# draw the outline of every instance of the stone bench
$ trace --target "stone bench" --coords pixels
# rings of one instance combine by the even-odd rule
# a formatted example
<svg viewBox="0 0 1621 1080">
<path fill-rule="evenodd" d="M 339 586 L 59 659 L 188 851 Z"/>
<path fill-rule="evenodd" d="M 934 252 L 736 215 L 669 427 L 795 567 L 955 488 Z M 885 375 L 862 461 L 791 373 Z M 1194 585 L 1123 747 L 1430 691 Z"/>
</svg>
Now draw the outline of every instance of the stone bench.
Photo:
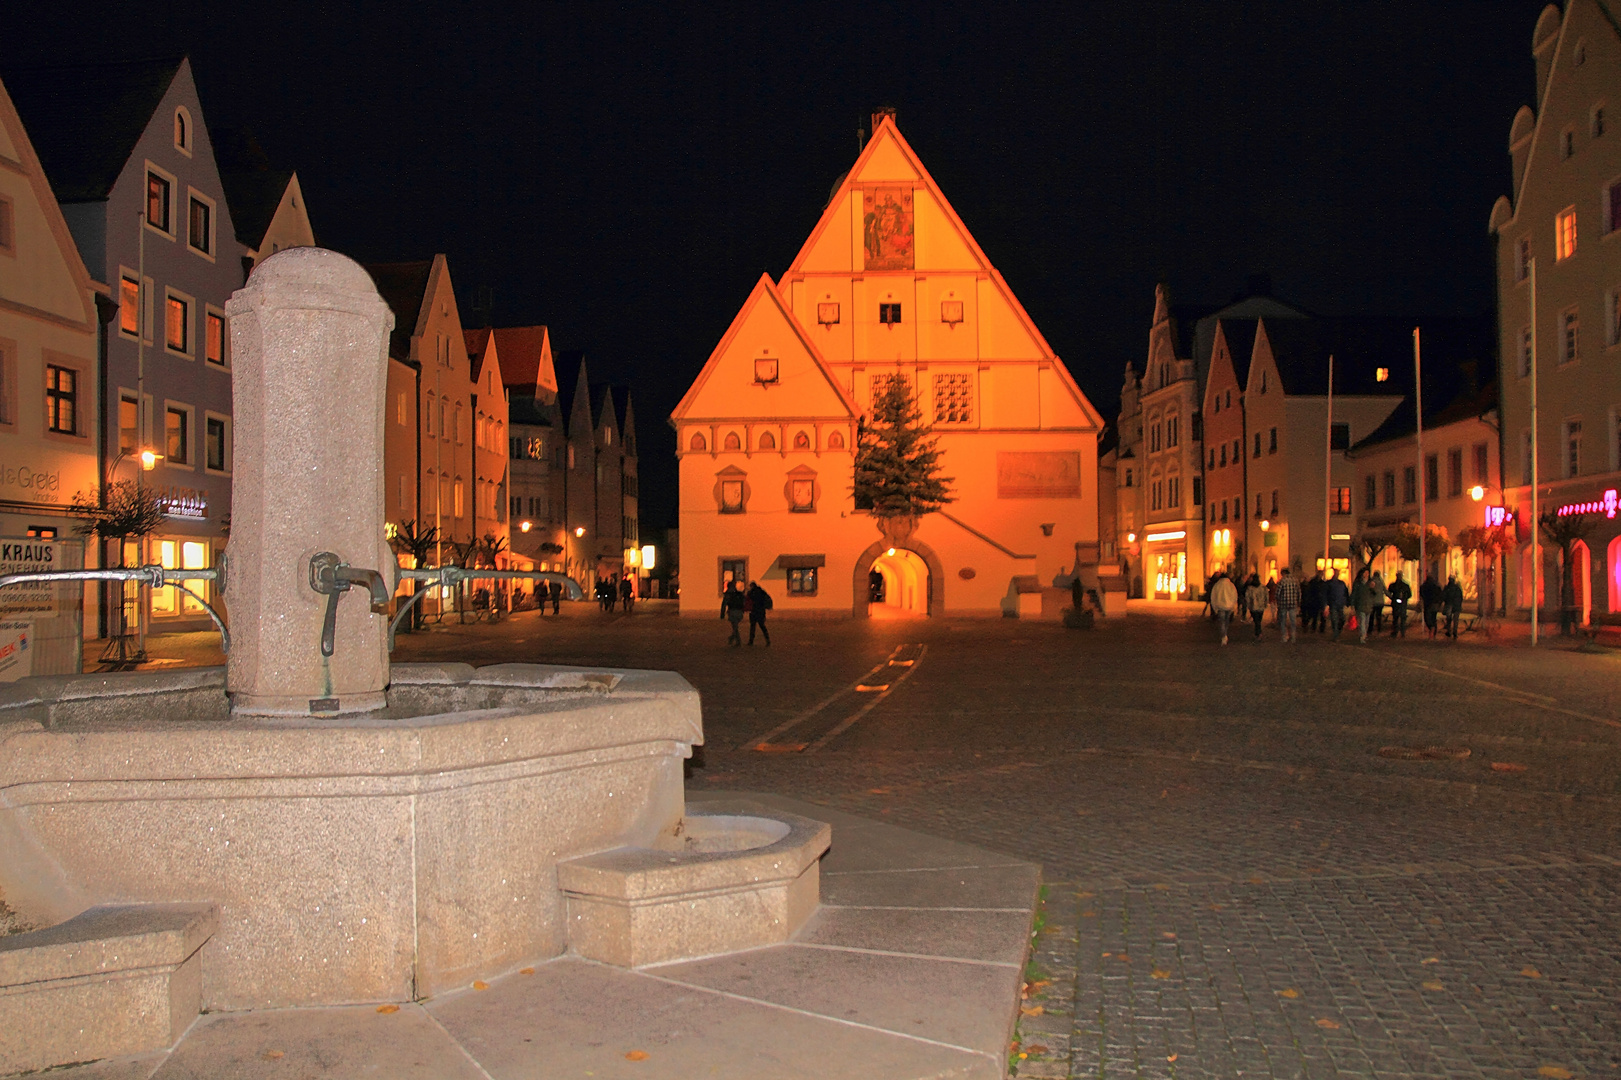
<svg viewBox="0 0 1621 1080">
<path fill-rule="evenodd" d="M 96 906 L 65 922 L 43 930 L 0 937 L 0 1074 L 42 1069 L 58 1065 L 149 1051 L 171 1046 L 198 1015 L 201 979 L 199 949 L 215 930 L 218 912 L 209 903 Z"/>
</svg>

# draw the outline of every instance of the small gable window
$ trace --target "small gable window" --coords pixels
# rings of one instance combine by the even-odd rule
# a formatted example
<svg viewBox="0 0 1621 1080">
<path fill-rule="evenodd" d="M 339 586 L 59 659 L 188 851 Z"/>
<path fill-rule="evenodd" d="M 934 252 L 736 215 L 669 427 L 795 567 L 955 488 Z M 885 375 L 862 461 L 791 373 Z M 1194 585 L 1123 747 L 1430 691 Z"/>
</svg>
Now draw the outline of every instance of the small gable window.
<svg viewBox="0 0 1621 1080">
<path fill-rule="evenodd" d="M 773 358 L 759 358 L 754 361 L 754 381 L 761 384 L 774 384 L 778 382 L 779 376 L 779 368 L 778 361 Z"/>
<path fill-rule="evenodd" d="M 767 431 L 760 438 L 759 445 L 762 450 L 772 450 L 776 448 L 776 441 L 774 436 L 771 432 Z"/>
<path fill-rule="evenodd" d="M 792 447 L 796 450 L 808 450 L 811 446 L 809 435 L 805 431 L 800 431 L 795 434 Z"/>
<path fill-rule="evenodd" d="M 817 305 L 818 322 L 822 325 L 837 325 L 840 321 L 840 305 L 836 302 L 822 302 Z"/>
<path fill-rule="evenodd" d="M 694 432 L 689 441 L 689 449 L 693 451 L 703 451 L 707 450 L 707 441 L 704 435 L 700 432 Z"/>
<path fill-rule="evenodd" d="M 176 149 L 189 156 L 192 150 L 192 123 L 188 111 L 183 106 L 177 108 L 174 117 L 174 144 Z"/>
<path fill-rule="evenodd" d="M 733 451 L 742 449 L 740 436 L 735 432 L 728 432 L 725 437 L 723 445 L 724 450 Z"/>
<path fill-rule="evenodd" d="M 941 321 L 946 324 L 953 325 L 961 324 L 964 320 L 964 305 L 962 300 L 944 300 L 941 304 Z"/>
<path fill-rule="evenodd" d="M 845 448 L 845 438 L 842 432 L 835 431 L 830 434 L 828 441 L 828 448 L 837 450 Z"/>
</svg>

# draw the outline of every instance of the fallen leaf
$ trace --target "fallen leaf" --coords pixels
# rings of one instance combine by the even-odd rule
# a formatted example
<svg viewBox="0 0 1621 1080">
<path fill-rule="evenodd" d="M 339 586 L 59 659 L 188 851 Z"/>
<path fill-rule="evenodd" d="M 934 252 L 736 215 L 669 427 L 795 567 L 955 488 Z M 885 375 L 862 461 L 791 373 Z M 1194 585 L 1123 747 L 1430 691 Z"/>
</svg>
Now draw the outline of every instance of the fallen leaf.
<svg viewBox="0 0 1621 1080">
<path fill-rule="evenodd" d="M 634 1061 L 641 1061 L 649 1059 L 649 1054 L 640 1050 L 634 1050 L 626 1053 L 624 1056 L 627 1060 Z"/>
<path fill-rule="evenodd" d="M 481 991 L 488 988 L 488 984 L 480 980 L 475 980 L 472 984 L 472 989 L 476 991 Z"/>
<path fill-rule="evenodd" d="M 1493 771 L 1509 773 L 1515 773 L 1527 771 L 1527 766 L 1521 763 L 1507 762 L 1492 762 L 1490 767 Z"/>
<path fill-rule="evenodd" d="M 1026 993 L 1038 991 L 1051 984 L 1051 980 L 1045 979 L 1026 983 L 1024 989 Z"/>
<path fill-rule="evenodd" d="M 263 1053 L 263 1058 L 269 1061 L 278 1060 L 284 1057 L 285 1053 L 279 1050 L 270 1050 Z"/>
<path fill-rule="evenodd" d="M 1424 959 L 1421 963 L 1426 965 L 1431 964 L 1435 964 L 1439 962 L 1438 957 L 1431 957 Z"/>
<path fill-rule="evenodd" d="M 1247 883 L 1255 885 L 1265 884 L 1265 879 L 1257 875 L 1247 879 Z"/>
<path fill-rule="evenodd" d="M 1538 1075 L 1544 1077 L 1551 1078 L 1551 1080 L 1572 1080 L 1574 1074 L 1570 1071 L 1562 1067 L 1549 1065 L 1544 1065 L 1538 1069 Z"/>
<path fill-rule="evenodd" d="M 1278 996 L 1290 999 L 1295 999 L 1300 996 L 1298 990 L 1291 988 L 1287 988 L 1278 992 Z"/>
<path fill-rule="evenodd" d="M 1107 958 L 1113 956 L 1112 952 L 1106 951 L 1102 953 L 1102 957 Z"/>
<path fill-rule="evenodd" d="M 1157 979 L 1170 979 L 1172 972 L 1158 968 L 1154 968 L 1151 972 L 1151 977 Z"/>
<path fill-rule="evenodd" d="M 1167 1062 L 1173 1063 L 1178 1060 L 1179 1054 L 1173 1053 L 1166 1057 Z"/>
<path fill-rule="evenodd" d="M 377 1007 L 376 1012 L 379 1014 L 392 1014 L 399 1012 L 399 1006 L 394 1004 L 385 1004 Z"/>
<path fill-rule="evenodd" d="M 1029 1017 L 1034 1017 L 1043 1015 L 1044 1011 L 1044 1007 L 1040 1005 L 1029 1006 L 1021 1007 L 1020 1011 L 1022 1015 Z"/>
<path fill-rule="evenodd" d="M 1531 966 L 1527 966 L 1521 969 L 1520 974 L 1525 977 L 1537 979 L 1542 977 L 1541 973 L 1535 968 Z"/>
<path fill-rule="evenodd" d="M 535 970 L 533 967 L 527 967 L 519 970 L 519 974 L 524 975 L 533 975 Z"/>
<path fill-rule="evenodd" d="M 1130 959 L 1127 953 L 1123 952 L 1118 954 L 1116 958 L 1121 962 L 1125 963 L 1129 963 Z"/>
<path fill-rule="evenodd" d="M 1214 912 L 1219 912 L 1223 910 L 1224 905 L 1217 903 L 1208 904 L 1208 909 Z"/>
<path fill-rule="evenodd" d="M 891 793 L 891 789 L 886 787 L 881 787 L 877 788 L 869 789 L 868 794 L 887 794 Z"/>
<path fill-rule="evenodd" d="M 1323 1018 L 1315 1021 L 1317 1026 L 1326 1030 L 1338 1030 L 1341 1026 L 1338 1022 L 1327 1018 Z"/>
<path fill-rule="evenodd" d="M 1162 938 L 1173 941 L 1178 937 L 1174 932 L 1162 932 Z"/>
<path fill-rule="evenodd" d="M 1444 990 L 1443 984 L 1438 981 L 1425 981 L 1421 984 L 1423 989 L 1433 991 L 1440 991 Z"/>
<path fill-rule="evenodd" d="M 1026 1060 L 1029 1056 L 1027 1052 L 1019 1052 L 1018 1056 L 1020 1060 Z"/>
<path fill-rule="evenodd" d="M 1153 886 L 1156 890 L 1167 891 L 1172 887 L 1166 883 L 1157 883 Z"/>
</svg>

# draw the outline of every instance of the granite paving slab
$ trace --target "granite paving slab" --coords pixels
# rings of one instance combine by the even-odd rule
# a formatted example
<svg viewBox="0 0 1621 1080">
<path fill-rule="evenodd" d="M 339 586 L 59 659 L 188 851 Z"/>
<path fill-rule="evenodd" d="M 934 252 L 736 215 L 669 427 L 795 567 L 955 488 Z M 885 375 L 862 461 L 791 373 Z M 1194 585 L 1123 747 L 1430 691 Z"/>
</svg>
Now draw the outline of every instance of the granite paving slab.
<svg viewBox="0 0 1621 1080">
<path fill-rule="evenodd" d="M 1030 916 L 1026 911 L 976 911 L 845 908 L 828 905 L 820 908 L 795 939 L 802 944 L 1000 963 L 1018 969 L 1022 964 L 1029 944 Z"/>
</svg>

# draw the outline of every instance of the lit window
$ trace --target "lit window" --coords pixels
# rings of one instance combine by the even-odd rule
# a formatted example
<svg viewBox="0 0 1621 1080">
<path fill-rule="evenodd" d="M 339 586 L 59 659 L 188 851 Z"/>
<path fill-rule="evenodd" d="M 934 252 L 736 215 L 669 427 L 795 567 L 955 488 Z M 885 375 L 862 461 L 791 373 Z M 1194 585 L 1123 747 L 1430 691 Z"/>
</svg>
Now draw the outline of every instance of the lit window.
<svg viewBox="0 0 1621 1080">
<path fill-rule="evenodd" d="M 119 404 L 119 451 L 124 454 L 134 454 L 138 446 L 138 408 L 136 400 L 129 397 L 121 397 Z"/>
<path fill-rule="evenodd" d="M 189 343 L 189 306 L 184 299 L 171 295 L 166 299 L 166 345 L 171 350 L 182 353 L 188 352 Z"/>
<path fill-rule="evenodd" d="M 797 512 L 811 512 L 814 508 L 815 482 L 811 479 L 793 479 L 791 483 L 791 509 Z"/>
<path fill-rule="evenodd" d="M 1563 313 L 1563 362 L 1568 363 L 1573 362 L 1579 358 L 1579 321 L 1577 309 L 1573 308 Z"/>
<path fill-rule="evenodd" d="M 881 324 L 895 325 L 901 323 L 901 303 L 880 303 L 880 309 L 879 320 Z"/>
<path fill-rule="evenodd" d="M 1391 370 L 1387 367 L 1377 367 L 1375 374 L 1376 382 L 1383 383 L 1389 380 Z"/>
<path fill-rule="evenodd" d="M 189 454 L 189 412 L 183 408 L 167 407 L 165 425 L 166 446 L 165 450 L 167 463 L 173 465 L 186 465 L 190 463 Z"/>
<path fill-rule="evenodd" d="M 127 276 L 120 279 L 120 330 L 124 333 L 132 336 L 139 333 L 141 292 L 138 281 Z"/>
<path fill-rule="evenodd" d="M 227 454 L 228 445 L 227 422 L 223 417 L 207 417 L 206 422 L 206 433 L 205 443 L 206 467 L 211 470 L 224 472 L 228 469 Z"/>
<path fill-rule="evenodd" d="M 933 379 L 934 389 L 934 421 L 940 424 L 970 424 L 973 418 L 972 397 L 972 383 L 970 374 L 936 374 Z"/>
<path fill-rule="evenodd" d="M 222 367 L 225 363 L 225 318 L 220 314 L 210 311 L 205 314 L 206 333 L 205 338 L 205 358 L 209 362 Z"/>
<path fill-rule="evenodd" d="M 454 507 L 453 516 L 458 517 L 464 516 L 465 511 L 464 500 L 464 481 L 460 478 L 456 478 L 453 485 L 453 503 Z"/>
<path fill-rule="evenodd" d="M 1561 212 L 1556 219 L 1556 260 L 1563 260 L 1574 255 L 1577 244 L 1577 221 L 1575 208 L 1571 207 Z"/>
<path fill-rule="evenodd" d="M 76 434 L 77 404 L 76 372 L 72 369 L 53 365 L 46 365 L 46 398 L 48 430 L 55 433 Z"/>
<path fill-rule="evenodd" d="M 788 570 L 787 590 L 790 595 L 816 595 L 817 589 L 818 569 L 813 567 L 797 568 Z"/>
<path fill-rule="evenodd" d="M 188 245 L 201 253 L 211 253 L 211 206 L 194 196 L 189 199 Z"/>
<path fill-rule="evenodd" d="M 170 222 L 170 182 L 159 174 L 149 172 L 147 180 L 146 219 L 147 223 L 166 233 L 171 231 Z"/>
</svg>

